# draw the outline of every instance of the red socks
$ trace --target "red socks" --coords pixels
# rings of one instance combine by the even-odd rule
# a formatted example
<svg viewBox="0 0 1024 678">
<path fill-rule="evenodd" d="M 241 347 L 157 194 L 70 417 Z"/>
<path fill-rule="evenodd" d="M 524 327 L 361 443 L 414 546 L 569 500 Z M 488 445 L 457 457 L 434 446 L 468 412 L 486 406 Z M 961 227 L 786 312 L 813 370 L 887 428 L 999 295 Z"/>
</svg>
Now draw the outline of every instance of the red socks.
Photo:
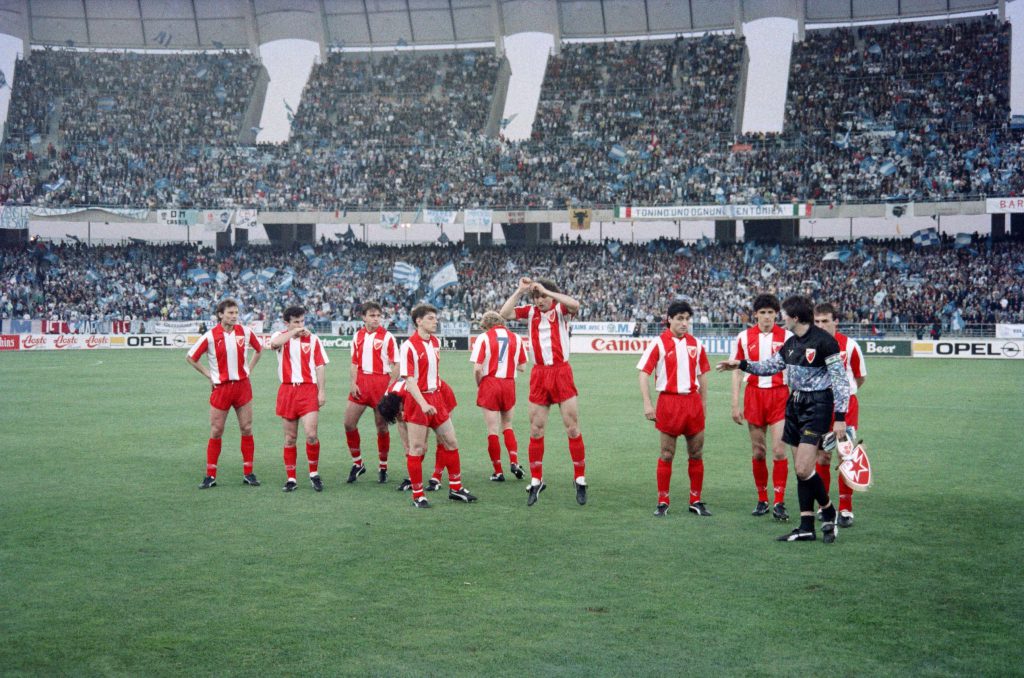
<svg viewBox="0 0 1024 678">
<path fill-rule="evenodd" d="M 440 443 L 437 443 L 435 451 L 435 466 L 431 478 L 440 482 L 446 465 L 445 450 Z"/>
<path fill-rule="evenodd" d="M 206 476 L 216 477 L 217 465 L 222 446 L 222 439 L 218 438 L 209 438 L 207 449 Z"/>
<path fill-rule="evenodd" d="M 702 459 L 691 459 L 688 460 L 688 471 L 690 482 L 690 503 L 700 502 L 704 473 L 704 465 Z"/>
<path fill-rule="evenodd" d="M 582 435 L 580 435 L 575 438 L 569 438 L 568 441 L 569 452 L 573 463 L 574 473 L 574 479 L 577 480 L 585 475 L 585 450 Z"/>
<path fill-rule="evenodd" d="M 422 467 L 423 457 L 419 456 L 407 455 L 407 469 L 412 486 L 413 500 L 419 499 L 424 497 L 423 479 Z"/>
<path fill-rule="evenodd" d="M 816 464 L 815 467 L 816 472 L 821 478 L 826 491 L 827 492 L 829 491 L 830 483 L 830 466 L 827 464 Z"/>
<path fill-rule="evenodd" d="M 354 464 L 358 465 L 362 465 L 361 453 L 360 448 L 361 442 L 360 435 L 358 430 L 348 431 L 346 429 L 345 433 L 346 441 Z"/>
<path fill-rule="evenodd" d="M 542 481 L 543 475 L 544 438 L 533 438 L 531 437 L 529 441 L 528 454 L 531 478 L 535 479 L 539 482 Z"/>
<path fill-rule="evenodd" d="M 294 446 L 287 446 L 283 448 L 283 456 L 287 479 L 294 480 L 296 476 L 297 451 L 297 447 L 293 445 Z"/>
<path fill-rule="evenodd" d="M 457 491 L 462 489 L 460 456 L 457 448 L 453 449 L 443 449 L 443 453 L 446 467 L 448 472 L 449 486 L 449 490 Z"/>
<path fill-rule="evenodd" d="M 838 476 L 839 498 L 839 511 L 852 511 L 852 499 L 853 491 L 846 481 L 844 476 L 840 473 Z"/>
<path fill-rule="evenodd" d="M 500 443 L 497 435 L 488 435 L 487 451 L 493 466 L 494 473 L 497 474 L 502 472 Z"/>
<path fill-rule="evenodd" d="M 504 429 L 503 434 L 506 450 L 508 451 L 510 463 L 518 465 L 518 446 L 516 437 L 512 429 Z"/>
<path fill-rule="evenodd" d="M 672 461 L 667 461 L 659 457 L 657 465 L 656 478 L 657 476 L 658 503 L 670 504 L 669 491 L 672 472 Z"/>
<path fill-rule="evenodd" d="M 378 432 L 377 437 L 377 443 L 379 462 L 379 468 L 385 471 L 388 467 L 388 458 L 390 446 L 390 434 L 387 432 L 382 433 Z"/>
<path fill-rule="evenodd" d="M 768 502 L 767 492 L 768 476 L 767 462 L 765 458 L 755 459 L 752 459 L 752 468 L 756 491 L 757 491 L 758 502 Z"/>
<path fill-rule="evenodd" d="M 318 440 L 316 443 L 311 444 L 307 442 L 306 445 L 306 453 L 308 461 L 310 474 L 313 475 L 318 473 L 318 463 L 320 451 L 320 444 Z"/>
<path fill-rule="evenodd" d="M 254 447 L 254 439 L 252 435 L 241 437 L 241 451 L 243 462 L 243 474 L 246 475 L 253 473 Z"/>
<path fill-rule="evenodd" d="M 780 460 L 773 460 L 772 476 L 773 486 L 773 504 L 784 503 L 786 487 L 788 476 L 788 458 Z"/>
</svg>

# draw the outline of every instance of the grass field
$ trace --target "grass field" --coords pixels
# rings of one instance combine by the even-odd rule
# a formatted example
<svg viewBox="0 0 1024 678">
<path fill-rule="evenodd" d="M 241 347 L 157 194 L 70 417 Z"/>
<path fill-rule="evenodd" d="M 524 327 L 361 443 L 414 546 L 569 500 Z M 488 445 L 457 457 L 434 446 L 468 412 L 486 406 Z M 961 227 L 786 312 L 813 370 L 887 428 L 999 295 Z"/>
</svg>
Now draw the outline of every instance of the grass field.
<svg viewBox="0 0 1024 678">
<path fill-rule="evenodd" d="M 1024 601 L 1020 432 L 1024 429 L 1022 364 L 997 361 L 869 360 L 870 375 L 862 396 L 861 429 L 875 466 L 876 487 L 855 498 L 856 524 L 833 545 L 773 542 L 787 527 L 749 515 L 754 502 L 746 431 L 729 420 L 729 376 L 711 375 L 704 498 L 715 516 L 704 520 L 685 513 L 686 463 L 676 465 L 673 511 L 665 521 L 652 518 L 657 434 L 642 417 L 633 356 L 574 356 L 588 460 L 590 504 L 575 504 L 566 442 L 558 424 L 547 438 L 547 492 L 528 510 L 524 481 L 493 485 L 466 354 L 445 354 L 441 370 L 462 401 L 454 415 L 466 484 L 481 501 L 456 505 L 436 496 L 433 511 L 417 511 L 394 489 L 405 468 L 396 433 L 392 435 L 392 483 L 380 487 L 368 472 L 355 486 L 343 483 L 349 464 L 341 429 L 347 353 L 331 352 L 329 400 L 321 419 L 323 494 L 315 494 L 304 481 L 296 493 L 282 494 L 281 430 L 273 412 L 277 362 L 268 354 L 255 376 L 257 467 L 263 487 L 242 487 L 237 427 L 229 419 L 217 488 L 200 493 L 207 428 L 207 388 L 178 351 L 0 353 L 3 436 L 0 512 L 0 673 L 102 675 L 649 675 L 1021 675 Z M 526 456 L 525 384 L 522 379 L 516 429 Z M 364 448 L 375 443 L 369 414 L 362 421 Z M 795 482 L 790 482 L 789 506 L 796 510 Z"/>
</svg>

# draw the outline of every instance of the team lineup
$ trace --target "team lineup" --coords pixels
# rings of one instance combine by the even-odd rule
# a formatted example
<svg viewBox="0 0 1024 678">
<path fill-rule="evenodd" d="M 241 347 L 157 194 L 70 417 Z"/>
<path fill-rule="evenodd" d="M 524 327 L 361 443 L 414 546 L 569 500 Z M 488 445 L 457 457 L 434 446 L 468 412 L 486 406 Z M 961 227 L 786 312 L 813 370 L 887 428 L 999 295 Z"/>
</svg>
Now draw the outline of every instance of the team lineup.
<svg viewBox="0 0 1024 678">
<path fill-rule="evenodd" d="M 853 526 L 852 492 L 870 484 L 870 471 L 862 446 L 854 449 L 859 410 L 856 394 L 868 376 L 858 342 L 837 332 L 836 309 L 829 304 L 813 305 L 807 297 L 791 296 L 781 303 L 773 294 L 759 294 L 752 303 L 754 325 L 737 335 L 731 356 L 717 365 L 717 372 L 732 371 L 731 420 L 749 428 L 756 502 L 752 515 L 789 521 L 785 498 L 791 455 L 797 484 L 800 524 L 779 541 L 816 541 L 815 518 L 821 521 L 822 541 L 834 543 L 838 528 Z M 577 504 L 587 504 L 586 450 L 579 424 L 578 394 L 569 360 L 569 324 L 581 307 L 552 280 L 523 278 L 498 311 L 486 311 L 480 319 L 482 333 L 472 342 L 470 360 L 487 434 L 487 452 L 493 468 L 490 482 L 506 482 L 501 446 L 505 445 L 511 477 L 525 480 L 528 467 L 527 506 L 535 505 L 545 488 L 543 468 L 546 429 L 552 405 L 557 405 L 568 441 Z M 378 457 L 377 482 L 388 483 L 391 423 L 397 425 L 408 472 L 396 489 L 411 492 L 413 507 L 431 508 L 425 492 L 440 491 L 447 471 L 449 500 L 471 503 L 479 499 L 462 484 L 459 447 L 451 414 L 458 400 L 441 376 L 437 308 L 422 302 L 409 312 L 413 334 L 400 344 L 383 325 L 382 307 L 373 301 L 362 305 L 363 326 L 353 337 L 344 429 L 351 460 L 348 484 L 366 473 L 358 422 L 368 406 L 373 411 Z M 667 306 L 664 331 L 648 344 L 637 365 L 644 417 L 653 422 L 660 438 L 656 472 L 656 517 L 666 516 L 671 505 L 670 488 L 678 437 L 685 438 L 689 486 L 688 511 L 703 518 L 712 515 L 702 498 L 704 471 L 703 455 L 709 361 L 703 342 L 690 333 L 694 310 L 688 302 L 677 300 Z M 217 323 L 190 348 L 185 361 L 211 382 L 210 428 L 202 490 L 215 487 L 223 433 L 230 409 L 235 409 L 241 437 L 244 485 L 260 486 L 253 469 L 252 394 L 249 376 L 262 355 L 263 343 L 251 329 L 239 323 L 238 303 L 228 298 L 216 305 Z M 298 488 L 298 434 L 303 428 L 310 486 L 319 493 L 325 488 L 319 472 L 319 411 L 325 404 L 327 354 L 319 338 L 305 326 L 305 309 L 295 305 L 283 311 L 284 328 L 270 336 L 269 347 L 277 353 L 279 386 L 275 409 L 283 424 L 284 492 Z M 505 326 L 511 319 L 525 323 L 533 362 L 529 381 L 527 467 L 520 464 L 518 443 L 513 427 L 517 374 L 525 370 L 528 343 Z M 838 507 L 829 498 L 832 455 L 837 449 L 841 458 Z M 423 467 L 430 430 L 436 439 L 434 470 L 425 484 Z M 771 447 L 771 500 L 769 504 L 767 457 Z M 651 376 L 658 396 L 652 399 Z"/>
</svg>

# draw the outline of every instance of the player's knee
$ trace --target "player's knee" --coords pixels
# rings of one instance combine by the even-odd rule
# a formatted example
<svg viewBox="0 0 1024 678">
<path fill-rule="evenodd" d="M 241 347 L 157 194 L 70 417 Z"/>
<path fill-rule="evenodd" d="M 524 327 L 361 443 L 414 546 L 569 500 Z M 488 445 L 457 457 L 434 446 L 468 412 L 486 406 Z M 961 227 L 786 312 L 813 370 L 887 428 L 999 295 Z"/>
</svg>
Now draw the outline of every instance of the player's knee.
<svg viewBox="0 0 1024 678">
<path fill-rule="evenodd" d="M 759 443 L 752 443 L 752 458 L 759 461 L 766 459 L 766 449 L 764 445 Z"/>
<path fill-rule="evenodd" d="M 210 437 L 214 439 L 218 439 L 222 437 L 224 432 L 224 425 L 212 425 L 211 430 Z"/>
<path fill-rule="evenodd" d="M 667 462 L 672 462 L 674 458 L 675 454 L 675 450 L 670 448 L 662 448 L 660 451 L 660 459 Z"/>
<path fill-rule="evenodd" d="M 543 438 L 545 431 L 545 427 L 542 425 L 531 424 L 530 429 L 530 438 Z"/>
<path fill-rule="evenodd" d="M 319 443 L 319 441 L 318 436 L 314 435 L 312 436 L 307 436 L 306 439 L 306 443 L 309 445 L 314 445 Z"/>
<path fill-rule="evenodd" d="M 787 455 L 785 447 L 782 443 L 772 449 L 772 454 L 773 460 L 778 461 L 782 461 L 786 459 Z"/>
<path fill-rule="evenodd" d="M 702 459 L 703 452 L 702 451 L 702 446 L 687 450 L 688 456 L 689 459 L 698 460 Z"/>
<path fill-rule="evenodd" d="M 566 426 L 567 436 L 570 438 L 576 438 L 580 436 L 581 432 L 577 424 L 573 423 Z"/>
<path fill-rule="evenodd" d="M 352 423 L 344 422 L 344 430 L 347 432 L 352 432 L 358 430 L 357 423 Z"/>
<path fill-rule="evenodd" d="M 296 445 L 297 439 L 295 436 L 285 436 L 284 443 L 284 447 L 293 447 Z"/>
</svg>

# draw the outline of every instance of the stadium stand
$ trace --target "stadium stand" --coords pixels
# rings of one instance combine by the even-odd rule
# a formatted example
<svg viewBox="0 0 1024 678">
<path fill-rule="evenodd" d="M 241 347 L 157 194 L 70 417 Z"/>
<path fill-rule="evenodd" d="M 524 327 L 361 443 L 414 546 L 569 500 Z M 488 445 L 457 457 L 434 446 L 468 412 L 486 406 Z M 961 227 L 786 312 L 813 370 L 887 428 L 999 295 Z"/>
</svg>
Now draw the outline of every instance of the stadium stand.
<svg viewBox="0 0 1024 678">
<path fill-rule="evenodd" d="M 216 299 L 229 295 L 241 300 L 249 317 L 275 319 L 289 303 L 304 303 L 319 320 L 353 320 L 362 300 L 379 299 L 396 325 L 404 328 L 407 311 L 427 290 L 408 290 L 393 280 L 393 265 L 400 260 L 421 269 L 423 281 L 450 260 L 459 268 L 459 284 L 442 291 L 436 301 L 443 309 L 443 321 L 470 320 L 502 304 L 518 275 L 552 275 L 584 303 L 580 320 L 633 320 L 655 324 L 666 300 L 682 295 L 692 300 L 698 325 L 730 330 L 748 322 L 752 295 L 768 289 L 782 295 L 799 292 L 838 305 L 845 323 L 860 325 L 860 333 L 872 333 L 872 325 L 907 334 L 938 321 L 947 333 L 963 330 L 966 326 L 1024 322 L 1024 292 L 1019 277 L 1024 268 L 1024 245 L 1018 242 L 994 242 L 984 237 L 959 248 L 948 238 L 940 247 L 915 247 L 911 241 L 804 242 L 796 246 L 722 245 L 661 240 L 640 245 L 563 243 L 536 249 L 484 248 L 470 252 L 457 245 L 389 247 L 347 242 L 320 242 L 314 254 L 258 246 L 215 252 L 190 246 L 133 244 L 118 246 L 59 245 L 0 249 L 0 318 L 25 317 L 72 322 L 144 319 L 207 319 Z M 825 262 L 827 252 L 840 253 Z"/>
</svg>

